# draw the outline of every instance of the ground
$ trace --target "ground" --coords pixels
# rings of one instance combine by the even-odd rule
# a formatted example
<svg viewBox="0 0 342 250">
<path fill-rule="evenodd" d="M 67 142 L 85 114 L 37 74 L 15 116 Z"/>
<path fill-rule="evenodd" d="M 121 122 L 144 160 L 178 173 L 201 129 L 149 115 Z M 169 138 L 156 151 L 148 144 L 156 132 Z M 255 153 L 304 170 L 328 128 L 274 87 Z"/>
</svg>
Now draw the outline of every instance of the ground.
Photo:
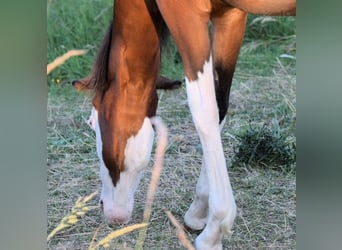
<svg viewBox="0 0 342 250">
<path fill-rule="evenodd" d="M 295 173 L 246 164 L 230 164 L 234 155 L 235 134 L 250 123 L 260 124 L 271 121 L 275 114 L 286 118 L 295 116 L 295 73 L 280 63 L 266 76 L 255 76 L 238 69 L 232 90 L 227 122 L 222 132 L 222 139 L 229 169 L 229 174 L 237 203 L 238 211 L 233 230 L 233 235 L 223 241 L 224 249 L 296 249 L 296 188 Z M 48 219 L 47 232 L 51 232 L 65 215 L 69 213 L 78 197 L 83 197 L 101 188 L 99 173 L 99 165 L 95 149 L 95 133 L 84 123 L 90 113 L 91 94 L 77 94 L 69 84 L 49 85 L 48 96 L 48 133 L 47 137 L 48 157 L 48 192 L 47 205 Z M 166 216 L 164 211 L 169 210 L 182 224 L 184 215 L 192 200 L 197 179 L 199 175 L 201 162 L 201 147 L 187 105 L 185 89 L 184 87 L 173 91 L 160 91 L 158 113 L 169 127 L 169 144 L 166 153 L 164 167 L 153 208 L 144 249 L 184 249 L 178 242 L 175 229 Z M 75 225 L 58 233 L 48 243 L 48 249 L 87 249 L 95 234 L 98 241 L 113 230 L 121 227 L 111 227 L 106 224 L 98 204 L 99 194 L 89 202 L 92 209 L 78 220 Z M 141 223 L 147 188 L 150 179 L 152 160 L 135 195 L 135 205 L 131 224 Z M 133 249 L 137 238 L 138 232 L 133 232 L 113 240 L 110 249 Z M 186 231 L 188 238 L 192 241 L 196 238 L 197 234 Z"/>
</svg>

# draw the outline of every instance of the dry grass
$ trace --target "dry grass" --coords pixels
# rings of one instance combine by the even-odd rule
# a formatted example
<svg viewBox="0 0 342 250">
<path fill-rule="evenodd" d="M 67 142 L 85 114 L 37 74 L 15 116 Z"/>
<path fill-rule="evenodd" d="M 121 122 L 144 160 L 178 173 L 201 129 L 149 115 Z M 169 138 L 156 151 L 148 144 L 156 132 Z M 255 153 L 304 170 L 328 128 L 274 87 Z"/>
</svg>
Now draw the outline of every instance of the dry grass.
<svg viewBox="0 0 342 250">
<path fill-rule="evenodd" d="M 48 106 L 48 187 L 48 232 L 52 231 L 64 216 L 68 214 L 76 200 L 100 189 L 99 168 L 95 150 L 95 136 L 83 121 L 88 118 L 90 110 L 90 96 L 75 94 L 70 86 L 51 87 L 49 91 Z M 262 169 L 247 165 L 232 167 L 229 172 L 238 208 L 238 215 L 233 229 L 234 233 L 229 239 L 224 239 L 224 249 L 296 249 L 296 216 L 295 212 L 296 202 L 296 183 L 294 174 L 268 169 Z M 183 223 L 183 216 L 192 200 L 196 182 L 200 172 L 201 148 L 187 105 L 184 87 L 172 92 L 159 92 L 160 100 L 158 114 L 162 117 L 169 129 L 169 139 L 164 166 L 152 211 L 144 249 L 184 249 L 177 238 L 176 229 L 169 220 L 164 211 L 169 209 L 179 222 Z M 229 117 L 222 133 L 222 138 L 226 156 L 233 157 L 233 146 L 236 142 L 234 134 L 248 126 L 249 121 L 261 124 L 271 120 L 276 112 L 278 116 L 284 116 L 284 126 L 290 130 L 293 125 L 295 114 L 295 76 L 286 74 L 286 69 L 279 68 L 272 77 L 251 77 L 237 74 L 240 83 L 234 83 L 231 95 Z M 58 234 L 48 242 L 48 249 L 87 249 L 97 230 L 96 240 L 100 240 L 114 230 L 122 227 L 112 227 L 107 225 L 99 208 L 96 208 L 83 215 L 76 224 Z M 136 200 L 131 224 L 142 223 L 147 190 L 151 178 L 151 162 L 137 191 L 135 198 Z M 112 240 L 111 249 L 133 249 L 139 236 L 137 231 Z M 192 241 L 196 238 L 197 234 L 185 231 L 186 236 Z M 97 206 L 98 196 L 88 205 Z"/>
<path fill-rule="evenodd" d="M 176 233 L 179 240 L 182 245 L 188 250 L 195 250 L 195 248 L 188 239 L 184 231 L 184 229 L 183 227 L 172 214 L 170 211 L 165 211 L 165 212 L 167 216 L 171 222 L 175 227 L 176 229 Z"/>
<path fill-rule="evenodd" d="M 52 62 L 47 65 L 47 74 L 48 74 L 52 71 L 57 67 L 61 65 L 70 58 L 74 56 L 78 56 L 83 55 L 86 53 L 86 50 L 71 50 L 61 56 L 57 58 Z"/>
</svg>

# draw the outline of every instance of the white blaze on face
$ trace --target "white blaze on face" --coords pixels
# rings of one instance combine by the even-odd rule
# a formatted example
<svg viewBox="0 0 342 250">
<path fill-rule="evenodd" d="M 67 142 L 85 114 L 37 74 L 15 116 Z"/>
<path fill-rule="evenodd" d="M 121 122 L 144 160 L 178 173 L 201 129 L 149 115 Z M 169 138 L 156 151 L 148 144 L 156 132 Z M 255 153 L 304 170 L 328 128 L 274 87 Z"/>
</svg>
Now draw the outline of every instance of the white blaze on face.
<svg viewBox="0 0 342 250">
<path fill-rule="evenodd" d="M 141 177 L 142 171 L 147 165 L 149 161 L 153 143 L 154 131 L 149 118 L 145 118 L 141 128 L 135 136 L 131 136 L 127 141 L 125 152 L 125 162 L 124 160 L 125 167 L 124 171 L 120 173 L 120 178 L 115 187 L 114 186 L 108 170 L 103 161 L 102 154 L 102 143 L 97 111 L 93 107 L 91 117 L 94 122 L 94 129 L 96 133 L 96 142 L 97 154 L 100 160 L 100 169 L 102 184 L 101 200 L 103 203 L 103 208 L 105 216 L 109 223 L 113 223 L 117 224 L 126 223 L 129 221 L 133 209 L 134 199 L 134 193 L 139 183 Z"/>
</svg>

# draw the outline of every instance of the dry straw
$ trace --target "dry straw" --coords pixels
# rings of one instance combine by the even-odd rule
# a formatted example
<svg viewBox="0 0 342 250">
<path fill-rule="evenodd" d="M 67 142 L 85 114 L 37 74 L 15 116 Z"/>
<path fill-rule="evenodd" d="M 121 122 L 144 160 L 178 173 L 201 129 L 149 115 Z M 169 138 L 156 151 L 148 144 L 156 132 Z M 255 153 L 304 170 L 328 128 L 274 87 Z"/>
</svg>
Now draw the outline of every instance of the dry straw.
<svg viewBox="0 0 342 250">
<path fill-rule="evenodd" d="M 73 225 L 77 223 L 78 219 L 78 217 L 83 216 L 86 212 L 90 210 L 92 208 L 87 206 L 87 202 L 97 195 L 98 191 L 96 191 L 91 194 L 83 198 L 78 198 L 70 213 L 62 219 L 58 226 L 51 231 L 47 238 L 47 242 L 48 241 L 55 235 L 60 231 Z"/>
<path fill-rule="evenodd" d="M 71 50 L 61 56 L 56 58 L 55 60 L 47 65 L 47 74 L 48 74 L 57 67 L 61 65 L 67 60 L 71 57 L 76 56 L 82 55 L 86 53 L 88 51 L 84 50 Z"/>
<path fill-rule="evenodd" d="M 157 140 L 157 145 L 155 155 L 154 164 L 152 172 L 151 181 L 149 185 L 146 202 L 143 217 L 143 222 L 148 223 L 151 214 L 152 206 L 158 184 L 163 167 L 164 157 L 168 141 L 168 131 L 166 126 L 163 122 L 160 117 L 152 117 L 151 121 L 155 128 L 157 132 L 158 139 Z M 142 249 L 146 237 L 147 227 L 143 227 L 140 231 L 137 243 L 135 247 L 136 250 Z"/>
<path fill-rule="evenodd" d="M 186 249 L 191 250 L 195 250 L 194 246 L 191 243 L 187 238 L 187 237 L 182 227 L 175 217 L 174 217 L 170 211 L 165 211 L 165 212 L 167 216 L 171 222 L 176 228 L 177 235 L 180 242 Z"/>
<path fill-rule="evenodd" d="M 137 229 L 144 228 L 149 224 L 146 223 L 142 223 L 140 224 L 136 224 L 114 231 L 105 237 L 101 240 L 100 240 L 98 244 L 94 245 L 93 240 L 94 242 L 94 238 L 89 247 L 89 250 L 94 250 L 99 248 L 100 247 L 109 248 L 110 246 L 110 241 L 118 237 L 128 233 Z"/>
</svg>

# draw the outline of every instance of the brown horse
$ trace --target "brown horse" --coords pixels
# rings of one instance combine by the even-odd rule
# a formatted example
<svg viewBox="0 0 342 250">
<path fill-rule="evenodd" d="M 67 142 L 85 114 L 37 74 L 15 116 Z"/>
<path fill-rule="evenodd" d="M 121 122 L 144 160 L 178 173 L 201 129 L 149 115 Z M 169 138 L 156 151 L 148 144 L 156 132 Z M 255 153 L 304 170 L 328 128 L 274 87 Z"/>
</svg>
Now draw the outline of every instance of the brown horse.
<svg viewBox="0 0 342 250">
<path fill-rule="evenodd" d="M 187 95 L 192 117 L 202 145 L 203 151 L 202 167 L 193 202 L 185 215 L 185 224 L 195 230 L 203 230 L 196 240 L 196 249 L 222 249 L 221 237 L 230 233 L 236 213 L 236 208 L 232 188 L 230 183 L 220 135 L 220 130 L 224 124 L 227 111 L 230 88 L 240 48 L 245 30 L 247 13 L 273 15 L 296 15 L 296 0 L 129 0 L 115 0 L 114 5 L 114 17 L 112 27 L 105 38 L 94 66 L 92 80 L 82 86 L 82 82 L 74 82 L 78 88 L 89 88 L 95 90 L 91 120 L 96 134 L 97 153 L 101 163 L 102 192 L 101 197 L 104 213 L 110 223 L 126 223 L 132 214 L 134 193 L 139 181 L 142 170 L 147 166 L 151 151 L 154 133 L 150 118 L 156 115 L 157 101 L 156 84 L 158 80 L 160 65 L 160 45 L 166 26 L 170 31 L 180 52 L 184 66 Z M 213 27 L 212 38 L 208 33 L 208 24 L 211 20 Z"/>
</svg>

